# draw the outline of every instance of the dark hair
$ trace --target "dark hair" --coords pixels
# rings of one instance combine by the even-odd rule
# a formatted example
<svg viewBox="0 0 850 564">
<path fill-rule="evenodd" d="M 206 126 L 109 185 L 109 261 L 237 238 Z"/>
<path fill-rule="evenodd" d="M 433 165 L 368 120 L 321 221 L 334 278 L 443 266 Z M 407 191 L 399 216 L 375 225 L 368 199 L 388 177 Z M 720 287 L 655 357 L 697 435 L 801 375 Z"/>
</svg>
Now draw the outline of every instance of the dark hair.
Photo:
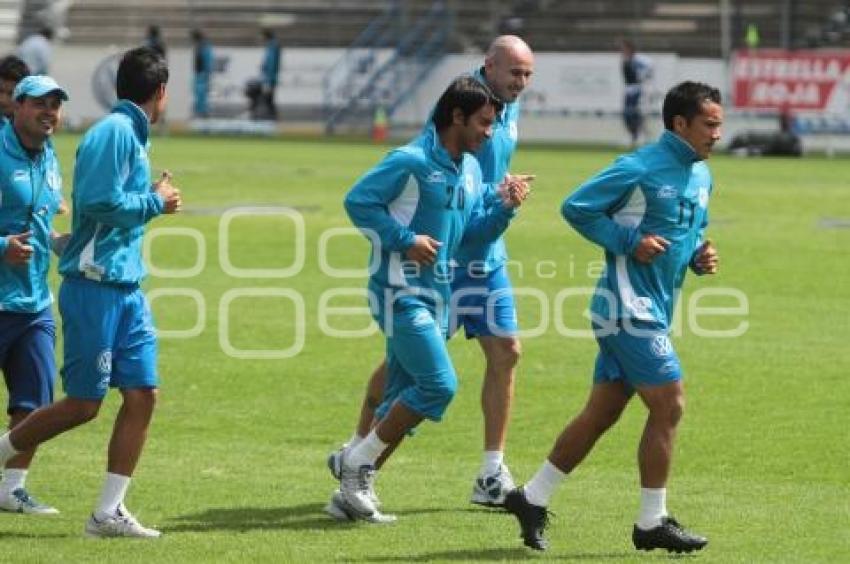
<svg viewBox="0 0 850 564">
<path fill-rule="evenodd" d="M 24 61 L 15 55 L 8 55 L 0 60 L 0 79 L 11 81 L 16 83 L 25 77 L 30 75 L 31 71 Z"/>
<path fill-rule="evenodd" d="M 42 26 L 44 27 L 41 27 L 38 33 L 40 34 L 48 40 L 52 40 L 54 36 L 54 31 L 52 27 L 46 26 Z"/>
<path fill-rule="evenodd" d="M 149 37 L 154 38 L 159 38 L 161 35 L 161 30 L 159 26 L 154 24 L 150 25 L 149 25 L 147 33 Z"/>
<path fill-rule="evenodd" d="M 450 126 L 453 121 L 453 113 L 455 109 L 460 109 L 465 119 L 467 119 L 485 105 L 489 104 L 493 106 L 498 114 L 502 110 L 503 104 L 487 86 L 472 76 L 463 76 L 454 80 L 440 97 L 433 112 L 432 119 L 437 131 L 442 131 Z"/>
<path fill-rule="evenodd" d="M 702 104 L 706 102 L 721 103 L 721 95 L 718 89 L 704 83 L 685 81 L 673 87 L 665 96 L 662 112 L 664 125 L 667 130 L 674 130 L 673 123 L 675 116 L 683 116 L 688 123 L 702 110 Z"/>
<path fill-rule="evenodd" d="M 261 31 L 262 35 L 266 40 L 270 40 L 276 37 L 275 31 L 271 28 L 263 28 Z"/>
<path fill-rule="evenodd" d="M 123 56 L 120 62 L 117 75 L 116 90 L 118 99 L 126 99 L 140 105 L 150 101 L 161 85 L 166 84 L 169 77 L 169 73 L 166 61 L 159 53 L 149 47 L 139 47 L 127 51 Z"/>
</svg>

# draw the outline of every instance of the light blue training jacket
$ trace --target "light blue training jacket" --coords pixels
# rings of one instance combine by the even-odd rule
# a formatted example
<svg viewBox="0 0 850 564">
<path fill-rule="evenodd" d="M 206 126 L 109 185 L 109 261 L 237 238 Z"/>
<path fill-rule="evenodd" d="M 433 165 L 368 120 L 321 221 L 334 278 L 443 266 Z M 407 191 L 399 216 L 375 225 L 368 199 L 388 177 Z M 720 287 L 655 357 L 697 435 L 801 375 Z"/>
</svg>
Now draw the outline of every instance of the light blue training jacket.
<svg viewBox="0 0 850 564">
<path fill-rule="evenodd" d="M 51 141 L 47 140 L 42 151 L 31 157 L 21 144 L 11 122 L 7 121 L 0 129 L 0 310 L 35 314 L 53 303 L 47 280 L 50 262 L 52 222 L 62 200 L 62 185 L 60 169 Z M 6 262 L 4 258 L 8 243 L 6 236 L 31 231 L 32 235 L 28 241 L 34 251 L 31 259 L 27 265 L 14 266 Z"/>
<path fill-rule="evenodd" d="M 78 147 L 74 174 L 72 234 L 59 266 L 60 273 L 67 277 L 83 277 L 100 282 L 125 285 L 137 284 L 146 274 L 141 252 L 144 224 L 162 213 L 164 204 L 162 198 L 153 191 L 148 153 L 149 120 L 140 107 L 127 100 L 120 100 L 111 112 L 88 130 Z"/>
<path fill-rule="evenodd" d="M 520 111 L 520 101 L 505 103 L 502 112 L 496 116 L 490 140 L 484 142 L 474 155 L 481 168 L 484 187 L 484 207 L 497 205 L 500 200 L 496 190 L 509 170 L 512 157 L 518 143 L 518 122 Z M 478 272 L 492 272 L 504 264 L 508 258 L 504 239 L 500 237 L 493 241 L 466 241 L 461 244 L 456 258 L 459 266 L 472 269 Z M 486 85 L 482 66 L 472 73 L 473 77 Z"/>
<path fill-rule="evenodd" d="M 459 162 L 454 162 L 442 144 L 433 124 L 408 144 L 392 151 L 376 166 L 360 178 L 344 199 L 345 208 L 352 222 L 372 239 L 372 256 L 369 263 L 375 265 L 368 287 L 377 300 L 372 309 L 381 324 L 388 298 L 395 301 L 398 307 L 424 305 L 440 315 L 441 326 L 445 328 L 448 320 L 451 274 L 456 253 L 462 243 L 492 241 L 500 236 L 516 212 L 499 204 L 486 209 L 483 204 L 480 166 L 472 155 L 465 152 Z M 405 252 L 414 242 L 416 234 L 429 236 L 441 243 L 435 265 L 421 266 L 405 259 Z"/>
<path fill-rule="evenodd" d="M 583 184 L 563 202 L 562 211 L 564 218 L 582 235 L 605 249 L 606 269 L 599 281 L 596 293 L 591 301 L 591 311 L 596 321 L 607 320 L 632 319 L 665 329 L 670 327 L 677 295 L 682 285 L 688 266 L 693 264 L 695 253 L 702 243 L 704 231 L 708 224 L 708 203 L 712 188 L 712 179 L 708 168 L 689 144 L 673 132 L 665 131 L 657 142 L 620 157 L 611 165 Z M 632 254 L 645 234 L 661 235 L 670 242 L 670 247 L 647 265 L 636 261 Z"/>
</svg>

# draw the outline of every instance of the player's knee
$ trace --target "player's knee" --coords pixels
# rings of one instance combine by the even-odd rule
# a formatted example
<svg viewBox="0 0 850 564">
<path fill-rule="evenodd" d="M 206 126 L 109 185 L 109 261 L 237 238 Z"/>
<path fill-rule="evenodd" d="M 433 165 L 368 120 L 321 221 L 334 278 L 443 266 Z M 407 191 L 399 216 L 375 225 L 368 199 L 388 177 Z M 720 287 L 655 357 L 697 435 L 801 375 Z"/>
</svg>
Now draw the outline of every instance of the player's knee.
<svg viewBox="0 0 850 564">
<path fill-rule="evenodd" d="M 663 401 L 658 402 L 650 414 L 670 427 L 675 427 L 683 417 L 685 405 L 685 401 L 684 396 L 680 394 L 670 396 Z"/>
<path fill-rule="evenodd" d="M 156 404 L 158 397 L 158 388 L 141 388 L 123 391 L 124 405 L 129 409 L 141 411 L 152 412 Z"/>
<path fill-rule="evenodd" d="M 69 418 L 75 424 L 82 424 L 94 420 L 98 415 L 102 402 L 94 400 L 78 400 L 69 398 L 64 402 L 64 407 Z"/>
<path fill-rule="evenodd" d="M 427 392 L 434 402 L 444 409 L 451 403 L 457 391 L 457 379 L 455 375 L 451 374 L 439 379 L 428 386 Z"/>
<path fill-rule="evenodd" d="M 522 353 L 520 340 L 513 337 L 509 338 L 499 339 L 496 344 L 492 349 L 492 361 L 500 366 L 513 368 L 518 362 Z"/>
</svg>

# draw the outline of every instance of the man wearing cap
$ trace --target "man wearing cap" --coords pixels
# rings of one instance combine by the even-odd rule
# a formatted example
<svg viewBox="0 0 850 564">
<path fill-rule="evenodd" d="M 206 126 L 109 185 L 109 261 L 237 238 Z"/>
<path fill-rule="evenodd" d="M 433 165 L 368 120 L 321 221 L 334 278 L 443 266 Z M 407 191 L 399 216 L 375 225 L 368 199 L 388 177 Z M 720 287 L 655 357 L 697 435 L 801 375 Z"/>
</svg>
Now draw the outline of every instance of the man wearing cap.
<svg viewBox="0 0 850 564">
<path fill-rule="evenodd" d="M 47 280 L 52 246 L 56 252 L 66 239 L 53 231 L 52 219 L 62 206 L 60 169 L 50 138 L 60 122 L 62 102 L 69 99 L 65 91 L 49 76 L 29 76 L 19 81 L 11 96 L 13 120 L 0 127 L 0 264 L 0 362 L 8 391 L 8 411 L 11 429 L 19 424 L 33 411 L 52 402 L 56 368 L 54 359 L 55 325 L 51 311 L 52 297 Z M 34 499 L 25 488 L 27 473 L 35 451 L 33 447 L 22 451 L 6 461 L 0 488 L 0 510 L 31 514 L 56 514 L 57 510 Z"/>
<path fill-rule="evenodd" d="M 147 150 L 150 125 L 157 122 L 165 109 L 168 68 L 163 58 L 147 46 L 125 52 L 117 71 L 116 92 L 119 100 L 111 112 L 88 130 L 78 146 L 74 175 L 72 234 L 58 267 L 63 279 L 59 295 L 59 309 L 63 319 L 64 359 L 61 375 L 66 397 L 33 413 L 22 424 L 0 437 L 0 462 L 95 418 L 110 387 L 119 388 L 122 398 L 109 443 L 106 475 L 98 504 L 85 526 L 86 536 L 156 538 L 161 532 L 142 526 L 126 508 L 124 498 L 144 446 L 157 395 L 158 382 L 156 333 L 149 306 L 138 284 L 146 273 L 140 253 L 145 224 L 161 214 L 178 212 L 182 202 L 167 173 L 153 184 Z"/>
</svg>

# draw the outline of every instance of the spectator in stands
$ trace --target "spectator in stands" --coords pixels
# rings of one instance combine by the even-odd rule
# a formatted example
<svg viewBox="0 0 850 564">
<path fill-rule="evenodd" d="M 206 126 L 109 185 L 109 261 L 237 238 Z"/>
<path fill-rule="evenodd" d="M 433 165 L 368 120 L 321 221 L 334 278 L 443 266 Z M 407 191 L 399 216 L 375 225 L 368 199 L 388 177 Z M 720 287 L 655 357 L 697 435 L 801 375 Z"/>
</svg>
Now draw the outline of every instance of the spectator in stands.
<svg viewBox="0 0 850 564">
<path fill-rule="evenodd" d="M 0 126 L 4 125 L 12 116 L 14 109 L 14 105 L 12 96 L 15 88 L 22 79 L 30 74 L 28 66 L 18 57 L 14 55 L 9 55 L 0 60 Z"/>
<path fill-rule="evenodd" d="M 45 26 L 35 33 L 26 38 L 18 47 L 16 55 L 26 63 L 33 75 L 47 75 L 52 54 L 51 43 L 54 36 L 53 30 L 49 27 Z"/>
<path fill-rule="evenodd" d="M 161 28 L 157 25 L 150 25 L 148 28 L 145 43 L 146 46 L 152 49 L 164 58 L 166 58 L 167 49 L 161 34 Z"/>
<path fill-rule="evenodd" d="M 265 41 L 265 49 L 261 67 L 262 93 L 260 100 L 263 112 L 260 117 L 273 120 L 277 120 L 277 112 L 274 99 L 275 95 L 275 90 L 278 83 L 278 76 L 280 68 L 281 50 L 280 43 L 272 29 L 267 28 L 262 30 L 262 35 Z"/>
<path fill-rule="evenodd" d="M 652 75 L 652 61 L 647 57 L 637 53 L 634 43 L 624 39 L 621 43 L 622 59 L 622 70 L 625 86 L 623 117 L 625 126 L 630 136 L 630 142 L 632 146 L 636 145 L 643 126 L 643 117 L 641 109 L 641 100 L 644 88 L 644 84 Z"/>
<path fill-rule="evenodd" d="M 208 101 L 210 84 L 214 61 L 212 49 L 210 44 L 204 33 L 198 29 L 193 29 L 191 36 L 194 46 L 194 80 L 193 84 L 194 100 L 193 115 L 197 118 L 205 118 L 209 116 L 209 108 Z"/>
</svg>

